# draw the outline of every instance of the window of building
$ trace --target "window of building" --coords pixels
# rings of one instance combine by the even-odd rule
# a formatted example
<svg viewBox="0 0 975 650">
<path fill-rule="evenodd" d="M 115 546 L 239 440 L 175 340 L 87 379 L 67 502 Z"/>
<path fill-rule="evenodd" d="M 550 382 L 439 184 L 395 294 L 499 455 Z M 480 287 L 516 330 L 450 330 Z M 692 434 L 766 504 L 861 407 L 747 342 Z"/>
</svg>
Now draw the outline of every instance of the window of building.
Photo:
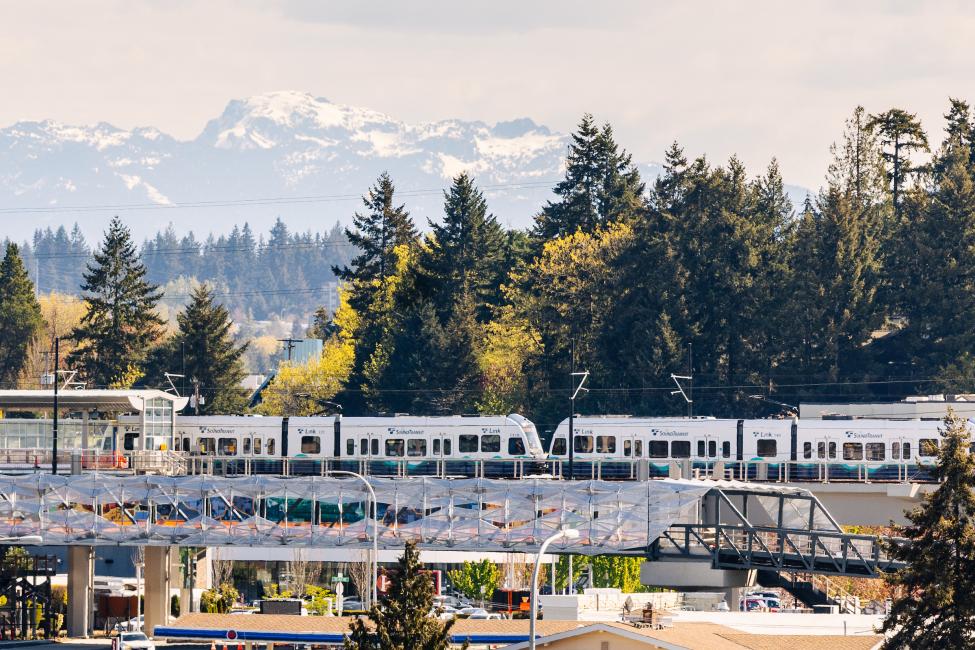
<svg viewBox="0 0 975 650">
<path fill-rule="evenodd" d="M 387 439 L 385 442 L 385 455 L 388 457 L 400 457 L 404 456 L 404 448 L 405 444 L 403 439 Z"/>
<path fill-rule="evenodd" d="M 666 441 L 658 440 L 650 440 L 648 444 L 648 456 L 651 458 L 668 458 L 668 444 Z"/>
<path fill-rule="evenodd" d="M 671 458 L 689 458 L 691 454 L 691 450 L 690 441 L 673 441 L 671 444 Z"/>
<path fill-rule="evenodd" d="M 498 453 L 501 449 L 501 440 L 500 435 L 485 435 L 481 437 L 481 451 L 489 453 Z"/>
<path fill-rule="evenodd" d="M 352 439 L 348 439 L 346 445 L 346 456 L 355 456 L 355 441 Z"/>
<path fill-rule="evenodd" d="M 574 437 L 574 451 L 577 453 L 592 453 L 593 449 L 593 437 L 590 435 L 578 435 Z"/>
<path fill-rule="evenodd" d="M 856 443 L 848 442 L 843 444 L 843 460 L 863 460 L 863 451 L 861 443 Z"/>
<path fill-rule="evenodd" d="M 596 438 L 598 453 L 611 454 L 616 453 L 616 436 L 609 436 L 601 435 Z"/>
<path fill-rule="evenodd" d="M 463 434 L 459 436 L 459 453 L 474 453 L 478 452 L 478 436 L 470 434 Z"/>
<path fill-rule="evenodd" d="M 301 453 L 306 454 L 319 454 L 321 450 L 320 436 L 302 436 L 301 441 Z"/>
<path fill-rule="evenodd" d="M 508 452 L 510 455 L 519 456 L 525 454 L 525 447 L 523 441 L 519 438 L 509 438 L 508 443 Z"/>
<path fill-rule="evenodd" d="M 567 454 L 566 445 L 566 438 L 556 438 L 553 443 L 552 448 L 552 454 L 558 456 L 563 456 Z"/>
<path fill-rule="evenodd" d="M 939 440 L 935 439 L 921 439 L 919 443 L 919 455 L 922 457 L 933 457 L 938 455 Z"/>
<path fill-rule="evenodd" d="M 731 458 L 731 445 L 730 441 L 724 441 L 722 444 L 722 458 Z"/>
<path fill-rule="evenodd" d="M 411 457 L 421 457 L 426 456 L 427 450 L 427 441 L 424 439 L 419 439 L 415 438 L 407 440 L 407 454 Z"/>
<path fill-rule="evenodd" d="M 759 439 L 757 442 L 757 457 L 764 458 L 773 457 L 777 456 L 777 441 L 772 439 Z"/>
<path fill-rule="evenodd" d="M 884 461 L 886 457 L 885 450 L 885 443 L 866 443 L 866 460 L 871 461 Z"/>
<path fill-rule="evenodd" d="M 248 436 L 242 439 L 242 454 L 247 455 L 251 453 L 251 440 Z"/>
<path fill-rule="evenodd" d="M 812 449 L 812 442 L 803 442 L 803 459 L 811 459 L 813 454 Z"/>
</svg>

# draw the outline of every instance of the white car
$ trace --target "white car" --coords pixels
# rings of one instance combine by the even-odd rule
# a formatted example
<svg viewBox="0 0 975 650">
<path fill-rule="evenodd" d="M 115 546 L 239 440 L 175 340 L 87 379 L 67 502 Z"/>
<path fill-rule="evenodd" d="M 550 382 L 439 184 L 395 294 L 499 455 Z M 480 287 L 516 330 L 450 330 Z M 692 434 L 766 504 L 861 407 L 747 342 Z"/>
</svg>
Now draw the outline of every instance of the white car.
<svg viewBox="0 0 975 650">
<path fill-rule="evenodd" d="M 122 632 L 119 636 L 119 650 L 155 650 L 155 644 L 147 638 L 145 634 L 141 632 Z"/>
<path fill-rule="evenodd" d="M 471 620 L 503 620 L 501 614 L 489 612 L 481 610 L 472 614 L 468 618 Z"/>
<path fill-rule="evenodd" d="M 117 623 L 113 628 L 115 632 L 133 631 L 140 630 L 144 624 L 144 615 L 140 615 L 139 617 L 134 617 L 131 619 Z"/>
</svg>

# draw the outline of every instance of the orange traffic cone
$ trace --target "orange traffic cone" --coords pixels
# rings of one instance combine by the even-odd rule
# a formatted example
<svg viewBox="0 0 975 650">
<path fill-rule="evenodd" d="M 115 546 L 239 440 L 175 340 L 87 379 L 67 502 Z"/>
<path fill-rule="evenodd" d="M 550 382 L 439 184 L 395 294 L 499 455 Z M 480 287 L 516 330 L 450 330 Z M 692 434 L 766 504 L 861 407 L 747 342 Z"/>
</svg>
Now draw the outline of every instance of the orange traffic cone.
<svg viewBox="0 0 975 650">
<path fill-rule="evenodd" d="M 239 641 L 238 640 L 237 649 L 238 650 L 243 650 L 243 643 Z"/>
</svg>

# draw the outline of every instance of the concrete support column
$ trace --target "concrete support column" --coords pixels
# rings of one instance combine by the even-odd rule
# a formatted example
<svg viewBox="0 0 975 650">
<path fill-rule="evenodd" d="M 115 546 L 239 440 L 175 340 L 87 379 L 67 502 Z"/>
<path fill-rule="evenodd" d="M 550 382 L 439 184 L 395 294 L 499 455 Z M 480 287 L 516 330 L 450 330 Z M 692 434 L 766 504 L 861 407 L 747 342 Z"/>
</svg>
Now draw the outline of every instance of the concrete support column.
<svg viewBox="0 0 975 650">
<path fill-rule="evenodd" d="M 151 637 L 156 626 L 167 624 L 169 619 L 170 599 L 170 586 L 171 570 L 170 547 L 152 546 L 146 546 L 144 556 L 144 599 L 145 633 Z"/>
<path fill-rule="evenodd" d="M 91 631 L 91 621 L 90 614 L 93 610 L 94 562 L 94 548 L 89 546 L 68 546 L 67 629 L 69 636 L 77 638 L 87 638 Z"/>
</svg>

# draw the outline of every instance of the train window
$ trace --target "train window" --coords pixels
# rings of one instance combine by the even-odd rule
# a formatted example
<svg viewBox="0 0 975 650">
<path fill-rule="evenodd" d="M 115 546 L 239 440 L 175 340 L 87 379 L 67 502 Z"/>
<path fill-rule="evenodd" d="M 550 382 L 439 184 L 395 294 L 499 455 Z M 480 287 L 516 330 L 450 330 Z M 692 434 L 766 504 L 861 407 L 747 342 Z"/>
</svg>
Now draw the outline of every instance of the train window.
<svg viewBox="0 0 975 650">
<path fill-rule="evenodd" d="M 556 438 L 552 446 L 552 455 L 562 456 L 566 455 L 566 438 Z"/>
<path fill-rule="evenodd" d="M 716 457 L 717 453 L 717 445 L 716 441 L 708 441 L 708 457 L 712 458 Z"/>
<path fill-rule="evenodd" d="M 937 456 L 938 452 L 939 441 L 936 439 L 921 439 L 919 443 L 919 455 L 922 457 L 932 457 Z"/>
<path fill-rule="evenodd" d="M 272 456 L 275 454 L 275 439 L 268 439 L 266 446 L 267 451 L 267 455 Z"/>
<path fill-rule="evenodd" d="M 757 441 L 757 456 L 762 458 L 773 457 L 777 456 L 777 441 L 770 439 L 761 439 Z"/>
<path fill-rule="evenodd" d="M 635 457 L 643 457 L 643 440 L 634 440 Z"/>
<path fill-rule="evenodd" d="M 632 455 L 632 440 L 624 440 L 623 445 L 623 452 L 624 456 L 628 457 Z"/>
<path fill-rule="evenodd" d="M 379 456 L 379 440 L 375 438 L 371 440 L 371 455 L 375 456 Z"/>
<path fill-rule="evenodd" d="M 803 459 L 811 459 L 813 454 L 812 453 L 812 442 L 803 442 Z"/>
<path fill-rule="evenodd" d="M 440 439 L 434 439 L 432 447 L 433 455 L 436 456 L 440 455 L 441 451 L 441 443 Z"/>
<path fill-rule="evenodd" d="M 478 450 L 478 435 L 464 434 L 459 436 L 459 449 L 460 453 L 476 453 Z"/>
<path fill-rule="evenodd" d="M 361 438 L 359 447 L 360 451 L 360 456 L 368 456 L 368 439 L 364 438 Z"/>
<path fill-rule="evenodd" d="M 907 460 L 911 459 L 911 443 L 905 441 L 902 446 L 902 459 Z"/>
<path fill-rule="evenodd" d="M 722 444 L 722 458 L 730 458 L 731 454 L 731 445 L 730 441 L 724 441 Z"/>
<path fill-rule="evenodd" d="M 355 456 L 355 441 L 352 439 L 348 439 L 346 445 L 346 456 Z"/>
<path fill-rule="evenodd" d="M 256 455 L 260 455 L 262 452 L 262 438 L 254 438 L 253 447 L 253 453 Z"/>
<path fill-rule="evenodd" d="M 597 442 L 597 449 L 599 453 L 616 453 L 616 436 L 597 436 L 596 440 Z"/>
<path fill-rule="evenodd" d="M 668 444 L 666 441 L 656 440 L 651 440 L 648 444 L 648 454 L 650 458 L 666 458 L 668 455 Z"/>
<path fill-rule="evenodd" d="M 451 455 L 452 451 L 452 441 L 449 439 L 443 439 L 443 455 L 447 456 Z"/>
<path fill-rule="evenodd" d="M 690 458 L 690 441 L 675 441 L 671 443 L 671 458 Z"/>
<path fill-rule="evenodd" d="M 900 442 L 891 442 L 891 458 L 895 460 L 899 459 L 900 455 Z"/>
<path fill-rule="evenodd" d="M 493 453 L 500 452 L 501 448 L 501 439 L 499 435 L 484 435 L 481 439 L 481 452 L 489 452 Z"/>
<path fill-rule="evenodd" d="M 407 442 L 407 455 L 413 457 L 418 457 L 425 456 L 427 451 L 427 441 L 424 439 L 409 439 Z"/>
<path fill-rule="evenodd" d="M 861 443 L 843 443 L 843 460 L 863 460 L 863 449 Z"/>
<path fill-rule="evenodd" d="M 705 457 L 705 441 L 699 440 L 697 443 L 697 457 Z"/>
<path fill-rule="evenodd" d="M 574 451 L 577 453 L 592 453 L 593 449 L 593 438 L 589 435 L 574 436 Z"/>
<path fill-rule="evenodd" d="M 242 439 L 242 454 L 246 455 L 250 454 L 251 450 L 251 440 L 248 436 Z"/>
<path fill-rule="evenodd" d="M 182 451 L 187 452 L 191 452 L 191 447 L 190 438 L 184 437 L 182 440 Z M 110 444 L 110 440 L 106 439 L 106 445 Z M 106 449 L 111 449 L 107 445 Z"/>
<path fill-rule="evenodd" d="M 231 456 L 237 455 L 237 440 L 233 438 L 220 438 L 219 443 L 220 455 Z"/>
<path fill-rule="evenodd" d="M 404 439 L 387 439 L 385 442 L 385 455 L 389 457 L 402 457 L 404 454 Z"/>
<path fill-rule="evenodd" d="M 301 441 L 301 453 L 306 454 L 319 454 L 321 450 L 320 436 L 302 436 Z"/>
<path fill-rule="evenodd" d="M 135 440 L 139 437 L 139 433 L 130 432 L 124 433 L 123 444 L 123 449 L 127 451 L 135 450 Z M 201 453 L 204 453 L 201 449 Z"/>
<path fill-rule="evenodd" d="M 866 460 L 871 461 L 884 461 L 886 456 L 885 451 L 885 443 L 866 443 Z"/>
<path fill-rule="evenodd" d="M 508 443 L 508 453 L 512 455 L 525 455 L 525 449 L 524 442 L 519 438 L 509 438 Z"/>
</svg>

